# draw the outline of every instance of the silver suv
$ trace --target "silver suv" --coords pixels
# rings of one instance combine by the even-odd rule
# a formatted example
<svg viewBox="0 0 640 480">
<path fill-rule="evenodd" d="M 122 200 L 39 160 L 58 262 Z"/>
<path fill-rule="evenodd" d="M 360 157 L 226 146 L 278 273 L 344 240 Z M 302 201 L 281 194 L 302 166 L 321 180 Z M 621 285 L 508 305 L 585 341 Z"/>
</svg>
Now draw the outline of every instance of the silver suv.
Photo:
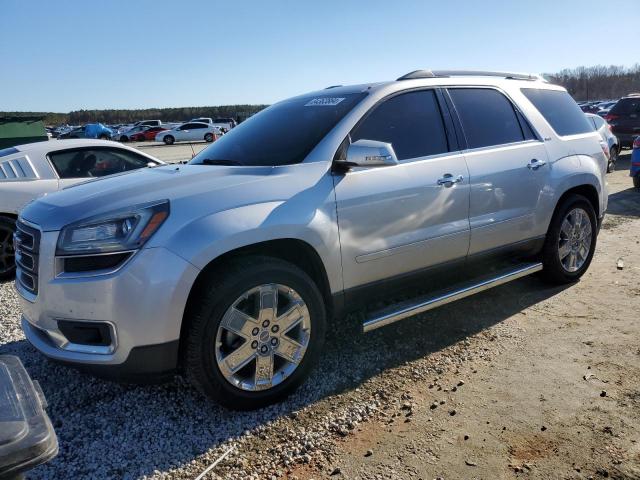
<svg viewBox="0 0 640 480">
<path fill-rule="evenodd" d="M 590 264 L 607 202 L 605 175 L 607 161 L 597 133 L 565 90 L 532 76 L 490 72 L 416 71 L 390 82 L 331 88 L 279 102 L 249 119 L 196 156 L 189 164 L 149 168 L 76 186 L 34 201 L 21 212 L 16 236 L 17 288 L 23 298 L 23 329 L 28 340 L 47 357 L 119 378 L 144 379 L 181 370 L 206 394 L 231 408 L 256 408 L 283 398 L 301 383 L 321 354 L 327 321 L 389 297 L 385 309 L 366 312 L 365 332 L 538 271 L 551 282 L 564 283 L 579 280 Z M 416 292 L 412 300 L 393 304 L 395 293 Z"/>
</svg>

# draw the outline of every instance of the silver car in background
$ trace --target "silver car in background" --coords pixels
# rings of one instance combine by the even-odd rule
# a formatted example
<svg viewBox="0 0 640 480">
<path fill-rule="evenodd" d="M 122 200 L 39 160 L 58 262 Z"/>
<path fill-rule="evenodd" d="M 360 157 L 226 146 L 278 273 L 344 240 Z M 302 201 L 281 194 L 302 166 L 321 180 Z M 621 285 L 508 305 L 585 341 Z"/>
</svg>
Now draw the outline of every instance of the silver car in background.
<svg viewBox="0 0 640 480">
<path fill-rule="evenodd" d="M 137 150 L 109 141 L 89 139 L 71 139 L 62 141 L 39 142 L 21 145 L 0 150 L 0 279 L 5 279 L 13 276 L 15 269 L 13 245 L 13 235 L 15 231 L 15 224 L 19 211 L 29 202 L 38 197 L 90 179 L 150 166 L 161 165 L 165 163 Z"/>
<path fill-rule="evenodd" d="M 326 328 L 349 311 L 388 301 L 388 307 L 366 310 L 362 331 L 366 332 L 538 271 L 552 283 L 576 282 L 586 271 L 593 256 L 599 227 L 607 208 L 606 161 L 598 135 L 566 90 L 533 76 L 499 72 L 415 71 L 389 82 L 329 88 L 276 103 L 242 123 L 197 155 L 189 164 L 146 169 L 77 186 L 36 200 L 21 211 L 16 237 L 18 268 L 16 286 L 22 298 L 22 326 L 28 340 L 47 357 L 122 379 L 144 379 L 181 370 L 205 393 L 230 408 L 249 409 L 275 402 L 292 392 L 303 381 L 322 352 Z M 396 292 L 411 293 L 411 300 L 393 301 Z"/>
<path fill-rule="evenodd" d="M 600 115 L 587 113 L 585 114 L 595 129 L 600 135 L 606 147 L 605 153 L 608 155 L 607 172 L 608 173 L 615 171 L 615 166 L 621 148 L 617 137 L 611 132 L 611 127 L 604 118 L 603 119 Z"/>
</svg>

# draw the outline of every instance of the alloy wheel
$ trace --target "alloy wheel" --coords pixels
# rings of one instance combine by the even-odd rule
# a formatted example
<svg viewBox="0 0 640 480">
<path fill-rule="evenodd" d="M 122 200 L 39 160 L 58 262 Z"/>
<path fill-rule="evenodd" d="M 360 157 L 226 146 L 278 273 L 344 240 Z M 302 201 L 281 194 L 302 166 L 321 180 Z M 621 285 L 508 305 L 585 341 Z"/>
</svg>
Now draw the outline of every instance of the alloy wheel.
<svg viewBox="0 0 640 480">
<path fill-rule="evenodd" d="M 215 344 L 215 355 L 218 367 L 226 380 L 237 388 L 247 391 L 258 391 L 275 387 L 291 375 L 301 363 L 309 344 L 311 331 L 311 319 L 307 306 L 298 293 L 289 287 L 279 284 L 264 284 L 249 290 L 235 300 L 225 313 L 218 327 Z"/>
<path fill-rule="evenodd" d="M 581 208 L 575 208 L 568 212 L 563 221 L 561 226 L 558 247 L 558 253 L 560 261 L 564 269 L 568 272 L 575 272 L 583 266 L 589 256 L 592 240 L 592 227 L 590 218 L 587 212 Z"/>
<path fill-rule="evenodd" d="M 15 266 L 15 254 L 13 246 L 13 233 L 12 229 L 0 227 L 0 274 L 9 273 Z"/>
</svg>

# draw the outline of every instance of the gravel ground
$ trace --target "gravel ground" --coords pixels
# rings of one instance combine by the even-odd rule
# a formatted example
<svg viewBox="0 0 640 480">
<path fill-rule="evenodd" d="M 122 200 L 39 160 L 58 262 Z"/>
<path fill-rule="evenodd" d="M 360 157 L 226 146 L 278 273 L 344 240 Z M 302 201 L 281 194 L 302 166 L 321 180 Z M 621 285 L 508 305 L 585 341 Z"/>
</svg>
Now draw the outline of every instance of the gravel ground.
<svg viewBox="0 0 640 480">
<path fill-rule="evenodd" d="M 473 403 L 473 398 L 491 398 L 491 390 L 501 383 L 499 378 L 491 382 L 478 379 L 488 371 L 507 371 L 509 366 L 498 362 L 520 358 L 533 364 L 535 352 L 515 356 L 527 342 L 527 330 L 512 318 L 522 316 L 553 315 L 553 309 L 544 307 L 552 293 L 535 278 L 527 278 L 457 303 L 455 309 L 443 308 L 363 336 L 356 327 L 362 320 L 358 314 L 332 325 L 321 363 L 301 389 L 285 402 L 256 412 L 229 412 L 208 401 L 178 378 L 161 386 L 128 386 L 107 382 L 47 361 L 26 342 L 19 326 L 19 307 L 12 283 L 0 284 L 0 354 L 18 355 L 34 379 L 40 382 L 49 404 L 48 410 L 60 441 L 60 453 L 53 461 L 34 470 L 30 478 L 194 478 L 231 448 L 232 452 L 211 471 L 207 478 L 417 478 L 437 471 L 426 468 L 433 464 L 446 465 L 460 450 L 460 444 L 450 451 L 430 450 L 429 442 L 441 431 L 453 428 L 444 421 L 454 417 L 461 406 L 452 400 L 452 392 L 470 395 L 465 409 L 474 420 L 490 414 L 501 415 L 508 429 L 511 413 L 497 412 L 493 403 Z M 626 223 L 613 215 L 600 235 L 617 247 L 621 236 L 638 239 L 639 222 Z M 466 468 L 499 455 L 503 446 L 475 451 L 476 456 L 460 462 Z M 627 189 L 631 183 L 622 170 L 610 175 L 615 191 Z M 509 473 L 549 479 L 549 474 L 531 472 L 521 463 Z M 474 474 L 449 467 L 447 478 L 468 478 Z M 629 201 L 639 217 L 638 200 L 625 195 L 611 210 Z M 388 460 L 368 466 L 359 463 L 363 458 Z M 624 319 L 630 315 L 624 304 L 617 304 L 617 311 Z M 564 291 L 565 300 L 580 303 L 576 296 Z M 528 383 L 543 382 L 542 377 L 531 377 Z M 443 417 L 431 422 L 432 410 Z M 640 421 L 627 427 L 639 430 Z M 640 363 L 640 356 L 631 357 L 631 362 Z M 390 445 L 390 451 L 382 452 L 384 443 Z M 493 478 L 512 478 L 501 473 Z M 620 163 L 628 166 L 628 155 Z M 566 362 L 560 356 L 553 361 Z"/>
</svg>

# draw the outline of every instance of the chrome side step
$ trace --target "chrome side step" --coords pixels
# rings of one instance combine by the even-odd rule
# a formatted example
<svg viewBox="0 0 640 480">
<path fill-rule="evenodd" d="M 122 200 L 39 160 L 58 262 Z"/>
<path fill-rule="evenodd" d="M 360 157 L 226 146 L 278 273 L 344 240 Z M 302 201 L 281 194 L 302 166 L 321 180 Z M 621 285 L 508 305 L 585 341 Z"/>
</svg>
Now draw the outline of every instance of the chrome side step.
<svg viewBox="0 0 640 480">
<path fill-rule="evenodd" d="M 425 299 L 419 299 L 410 303 L 405 303 L 388 308 L 373 313 L 372 317 L 366 320 L 363 325 L 363 330 L 365 333 L 390 324 L 408 317 L 413 316 L 449 303 L 509 282 L 542 270 L 542 263 L 533 263 L 524 265 L 495 277 L 443 294 Z"/>
</svg>

